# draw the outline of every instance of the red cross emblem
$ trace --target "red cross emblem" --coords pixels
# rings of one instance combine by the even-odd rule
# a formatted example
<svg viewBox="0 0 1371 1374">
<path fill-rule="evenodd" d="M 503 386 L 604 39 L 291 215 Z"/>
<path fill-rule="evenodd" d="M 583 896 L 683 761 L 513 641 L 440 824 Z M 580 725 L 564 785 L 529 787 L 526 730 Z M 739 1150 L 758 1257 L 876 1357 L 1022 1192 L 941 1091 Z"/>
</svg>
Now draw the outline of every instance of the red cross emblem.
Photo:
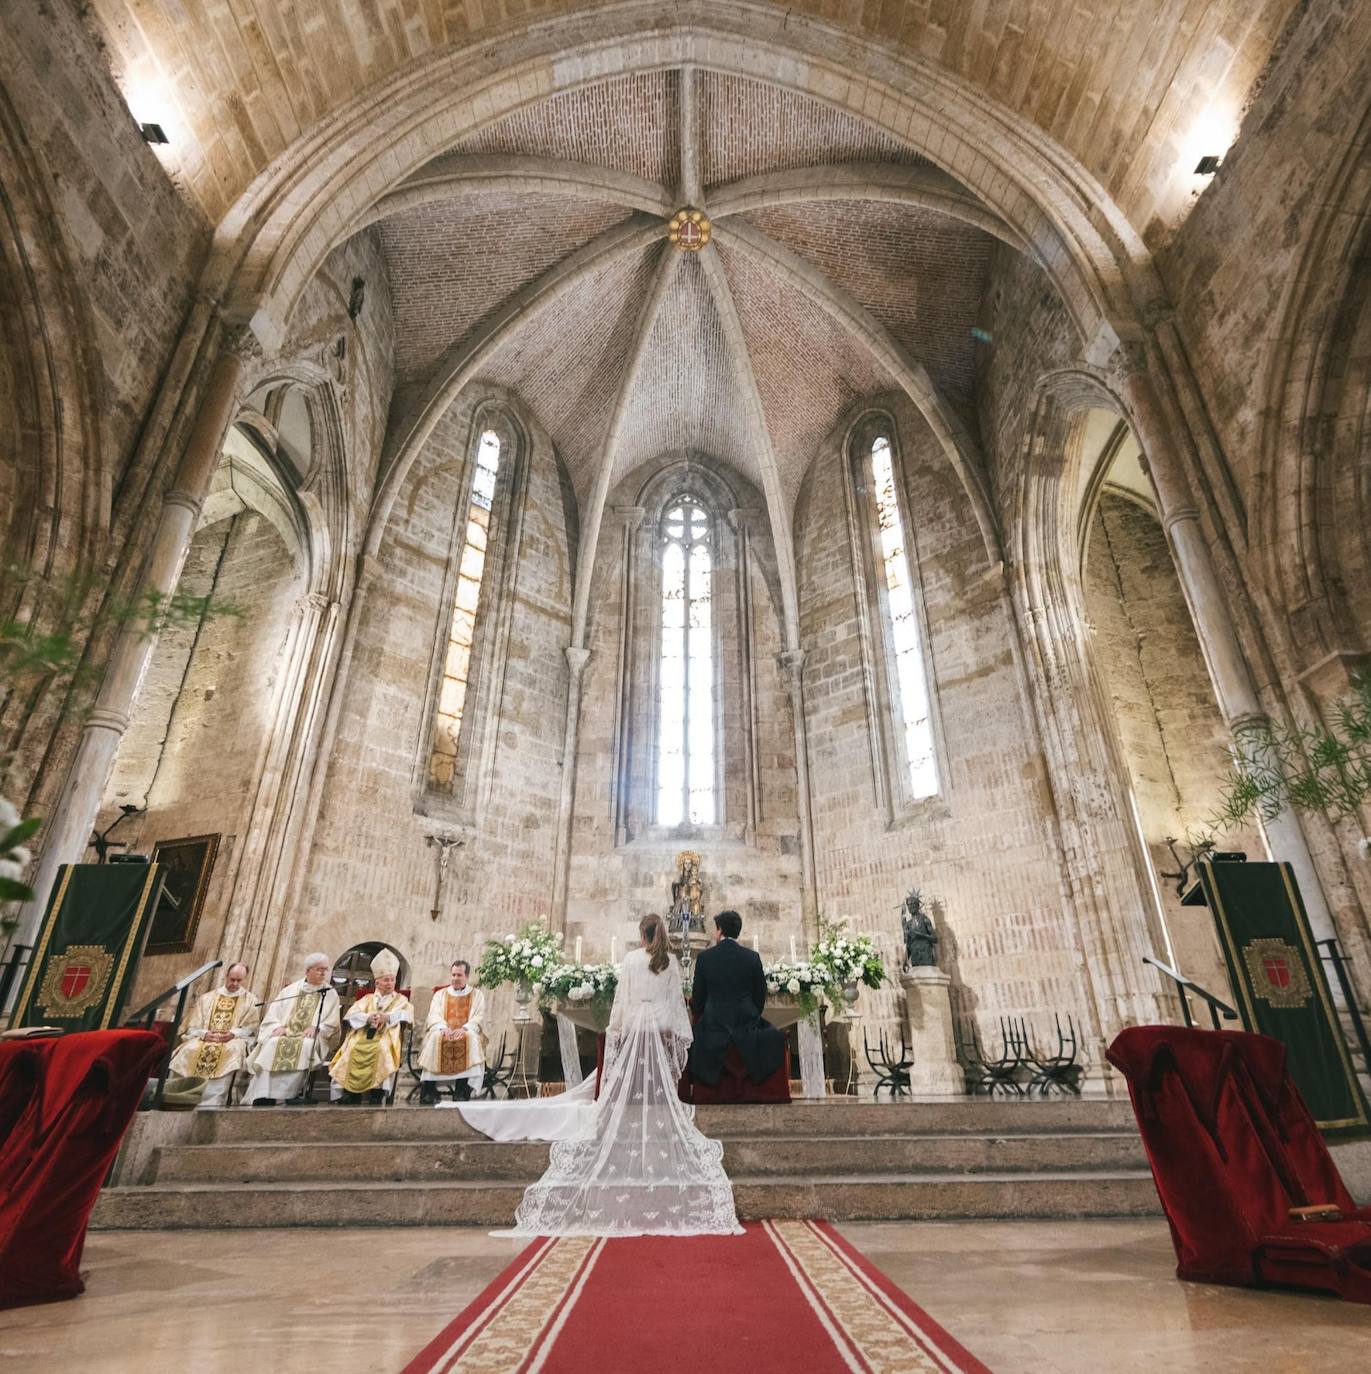
<svg viewBox="0 0 1371 1374">
<path fill-rule="evenodd" d="M 1283 990 L 1291 986 L 1292 978 L 1291 970 L 1287 959 L 1281 956 L 1267 955 L 1262 959 L 1262 966 L 1268 981 L 1273 987 Z"/>
<path fill-rule="evenodd" d="M 67 999 L 74 999 L 79 997 L 89 984 L 93 976 L 94 970 L 88 963 L 73 963 L 66 964 L 62 971 L 59 984 L 62 996 Z"/>
<path fill-rule="evenodd" d="M 702 246 L 703 235 L 699 225 L 692 220 L 688 219 L 680 226 L 679 239 L 681 247 L 690 250 L 695 250 Z"/>
</svg>

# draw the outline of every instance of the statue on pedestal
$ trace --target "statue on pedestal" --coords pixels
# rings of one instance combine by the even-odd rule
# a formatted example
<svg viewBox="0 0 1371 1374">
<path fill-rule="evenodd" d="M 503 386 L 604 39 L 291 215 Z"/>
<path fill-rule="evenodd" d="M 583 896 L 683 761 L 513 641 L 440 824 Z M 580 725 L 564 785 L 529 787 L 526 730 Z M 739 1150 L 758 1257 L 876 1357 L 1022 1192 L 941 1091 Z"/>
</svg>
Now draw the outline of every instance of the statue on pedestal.
<svg viewBox="0 0 1371 1374">
<path fill-rule="evenodd" d="M 939 937 L 931 917 L 924 907 L 921 892 L 912 888 L 903 901 L 901 922 L 905 953 L 903 968 L 937 967 L 937 946 Z"/>
</svg>

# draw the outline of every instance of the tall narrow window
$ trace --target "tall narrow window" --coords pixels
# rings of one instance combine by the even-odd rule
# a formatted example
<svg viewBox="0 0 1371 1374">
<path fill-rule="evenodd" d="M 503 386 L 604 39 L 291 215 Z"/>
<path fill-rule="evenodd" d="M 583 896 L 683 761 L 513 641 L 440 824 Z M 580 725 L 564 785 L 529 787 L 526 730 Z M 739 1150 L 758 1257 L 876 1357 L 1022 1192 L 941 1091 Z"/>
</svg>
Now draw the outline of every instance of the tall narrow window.
<svg viewBox="0 0 1371 1374">
<path fill-rule="evenodd" d="M 493 429 L 485 429 L 479 437 L 468 515 L 463 539 L 454 604 L 438 697 L 429 772 L 431 786 L 450 789 L 454 778 L 461 726 L 467 697 L 476 622 L 487 555 L 493 503 L 501 451 L 500 439 Z"/>
<path fill-rule="evenodd" d="M 894 463 L 890 441 L 884 434 L 874 439 L 870 451 L 872 486 L 878 524 L 880 575 L 885 591 L 884 601 L 895 677 L 893 696 L 898 713 L 911 796 L 916 799 L 932 796 L 939 789 L 930 702 L 903 519 L 897 495 Z"/>
<path fill-rule="evenodd" d="M 714 660 L 711 597 L 712 560 L 709 517 L 704 509 L 687 498 L 669 505 L 663 522 L 661 651 L 659 678 L 659 725 L 657 781 L 657 822 L 661 825 L 714 825 L 717 816 L 715 745 Z"/>
</svg>

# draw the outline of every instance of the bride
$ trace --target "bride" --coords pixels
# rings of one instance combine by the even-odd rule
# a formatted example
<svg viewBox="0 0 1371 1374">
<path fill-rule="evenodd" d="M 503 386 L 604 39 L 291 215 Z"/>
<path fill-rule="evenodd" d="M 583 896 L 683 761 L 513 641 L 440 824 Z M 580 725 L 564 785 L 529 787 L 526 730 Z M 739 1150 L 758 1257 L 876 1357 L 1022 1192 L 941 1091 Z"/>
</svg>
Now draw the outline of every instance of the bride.
<svg viewBox="0 0 1371 1374">
<path fill-rule="evenodd" d="M 613 1003 L 597 1102 L 575 1135 L 552 1143 L 550 1165 L 540 1180 L 528 1188 L 518 1208 L 511 1236 L 741 1234 L 729 1182 L 722 1166 L 722 1143 L 704 1137 L 694 1125 L 693 1109 L 680 1102 L 677 1089 L 693 1034 L 685 1006 L 679 961 L 669 952 L 665 920 L 650 914 L 640 921 L 641 947 L 627 953 Z"/>
</svg>

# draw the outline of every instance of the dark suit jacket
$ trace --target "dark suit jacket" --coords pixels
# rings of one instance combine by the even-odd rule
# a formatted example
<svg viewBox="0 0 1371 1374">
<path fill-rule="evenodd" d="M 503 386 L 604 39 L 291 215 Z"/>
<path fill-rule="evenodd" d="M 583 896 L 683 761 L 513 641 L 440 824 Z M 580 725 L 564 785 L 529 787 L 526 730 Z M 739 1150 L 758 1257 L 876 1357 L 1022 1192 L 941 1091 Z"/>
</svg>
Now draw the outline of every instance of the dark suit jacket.
<svg viewBox="0 0 1371 1374">
<path fill-rule="evenodd" d="M 699 954 L 695 964 L 691 1004 L 698 1018 L 690 1056 L 691 1074 L 708 1085 L 719 1082 L 729 1045 L 737 1046 L 750 1079 L 763 1083 L 784 1063 L 785 1036 L 761 1017 L 766 998 L 766 984 L 760 955 L 728 938 Z"/>
</svg>

